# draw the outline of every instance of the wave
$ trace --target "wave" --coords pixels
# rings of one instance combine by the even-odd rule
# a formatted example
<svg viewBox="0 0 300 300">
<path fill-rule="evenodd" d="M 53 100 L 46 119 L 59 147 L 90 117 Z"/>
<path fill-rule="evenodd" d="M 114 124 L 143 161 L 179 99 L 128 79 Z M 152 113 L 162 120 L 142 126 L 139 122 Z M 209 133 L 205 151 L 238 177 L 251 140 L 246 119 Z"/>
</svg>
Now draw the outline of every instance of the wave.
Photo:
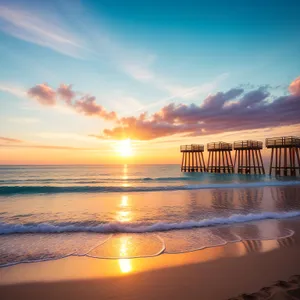
<svg viewBox="0 0 300 300">
<path fill-rule="evenodd" d="M 49 178 L 38 178 L 38 177 L 22 179 L 23 178 L 0 179 L 0 184 L 8 184 L 10 185 L 15 184 L 40 183 L 67 183 L 82 184 L 112 182 L 138 182 L 159 181 L 157 182 L 166 181 L 191 181 L 216 180 L 221 181 L 228 180 L 232 180 L 236 179 L 240 181 L 245 181 L 254 180 L 260 178 L 267 181 L 270 179 L 264 175 L 256 174 L 249 175 L 247 176 L 239 174 L 228 174 L 206 173 L 188 173 L 186 174 L 177 176 L 155 177 L 140 177 L 134 176 L 123 178 L 121 174 L 120 177 L 109 176 L 109 174 L 102 174 L 95 176 L 89 177 L 59 178 L 61 177 Z M 107 177 L 100 177 L 104 175 L 107 175 Z"/>
<path fill-rule="evenodd" d="M 234 214 L 228 217 L 218 217 L 207 219 L 197 221 L 193 220 L 176 223 L 171 223 L 161 222 L 153 224 L 131 223 L 96 223 L 92 226 L 90 222 L 86 224 L 84 222 L 53 224 L 46 223 L 16 224 L 0 223 L 0 235 L 14 234 L 19 233 L 58 233 L 81 232 L 104 233 L 137 233 L 158 232 L 174 230 L 187 229 L 225 225 L 270 219 L 281 219 L 292 218 L 300 216 L 300 211 L 290 211 L 288 212 L 268 212 L 244 214 Z"/>
<path fill-rule="evenodd" d="M 46 194 L 69 193 L 90 193 L 113 192 L 140 192 L 163 191 L 190 190 L 232 188 L 256 188 L 261 187 L 284 186 L 289 186 L 300 185 L 300 181 L 273 181 L 268 182 L 249 182 L 221 183 L 199 184 L 189 185 L 149 186 L 87 186 L 78 185 L 72 186 L 41 186 L 37 185 L 33 186 L 20 186 L 18 185 L 14 186 L 10 185 L 6 186 L 0 186 L 0 195 L 28 194 Z"/>
<path fill-rule="evenodd" d="M 127 182 L 160 181 L 193 181 L 198 180 L 202 178 L 201 176 L 179 176 L 177 177 L 147 177 L 125 178 L 100 178 L 96 179 L 88 178 L 48 178 L 26 179 L 8 179 L 0 180 L 0 184 L 14 184 L 35 183 L 60 183 L 64 182 L 69 183 L 75 183 L 82 184 L 112 182 Z"/>
</svg>

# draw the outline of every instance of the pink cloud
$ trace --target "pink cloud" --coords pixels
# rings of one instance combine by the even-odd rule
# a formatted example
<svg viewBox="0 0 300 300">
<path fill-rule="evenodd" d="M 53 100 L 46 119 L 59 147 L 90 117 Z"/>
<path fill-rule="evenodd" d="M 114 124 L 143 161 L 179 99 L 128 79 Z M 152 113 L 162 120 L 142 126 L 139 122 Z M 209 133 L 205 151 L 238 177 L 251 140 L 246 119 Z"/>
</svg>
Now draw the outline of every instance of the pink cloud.
<svg viewBox="0 0 300 300">
<path fill-rule="evenodd" d="M 98 105 L 96 102 L 96 98 L 93 96 L 89 96 L 87 95 L 71 104 L 75 109 L 78 112 L 88 116 L 98 116 L 106 120 L 115 120 L 117 119 L 117 115 L 114 111 L 110 112 L 108 112 L 102 107 L 104 106 Z"/>
<path fill-rule="evenodd" d="M 72 85 L 68 85 L 62 83 L 55 92 L 54 90 L 46 84 L 39 84 L 29 89 L 28 94 L 31 97 L 36 99 L 43 105 L 55 105 L 57 99 L 62 101 L 77 112 L 84 115 L 89 116 L 97 116 L 106 120 L 117 120 L 117 114 L 113 111 L 109 112 L 102 106 L 96 103 L 96 97 L 88 95 L 81 96 L 78 100 L 77 95 L 79 94 L 72 90 Z"/>
<path fill-rule="evenodd" d="M 47 145 L 42 145 L 28 144 L 24 145 L 6 144 L 1 144 L 0 142 L 0 147 L 7 148 L 33 148 L 42 149 L 61 150 L 81 150 L 85 151 L 94 150 L 98 150 L 94 148 L 85 148 L 75 147 L 65 146 Z"/>
<path fill-rule="evenodd" d="M 290 84 L 289 89 L 290 93 L 294 95 L 298 95 L 299 97 L 300 93 L 300 77 L 297 78 Z"/>
<path fill-rule="evenodd" d="M 140 140 L 149 140 L 157 138 L 181 133 L 187 136 L 199 136 L 225 132 L 273 127 L 300 124 L 300 94 L 296 88 L 300 81 L 296 80 L 291 84 L 292 88 L 290 95 L 280 97 L 273 99 L 264 86 L 246 93 L 243 89 L 232 89 L 225 93 L 221 92 L 210 96 L 204 100 L 202 105 L 192 104 L 189 105 L 183 104 L 176 105 L 173 103 L 163 107 L 160 111 L 147 118 L 146 113 L 142 114 L 138 117 L 133 117 L 121 118 L 118 122 L 117 126 L 111 129 L 105 129 L 99 138 L 128 138 Z"/>
<path fill-rule="evenodd" d="M 28 95 L 32 98 L 36 99 L 40 104 L 50 106 L 54 106 L 56 103 L 56 92 L 50 87 L 45 83 L 43 84 L 38 84 L 28 90 Z"/>
<path fill-rule="evenodd" d="M 71 104 L 72 99 L 75 98 L 76 94 L 72 89 L 72 85 L 63 84 L 62 82 L 57 90 L 57 95 L 68 104 Z"/>
<path fill-rule="evenodd" d="M 14 138 L 0 137 L 0 141 L 2 141 L 10 143 L 21 143 L 24 141 L 17 139 Z"/>
</svg>

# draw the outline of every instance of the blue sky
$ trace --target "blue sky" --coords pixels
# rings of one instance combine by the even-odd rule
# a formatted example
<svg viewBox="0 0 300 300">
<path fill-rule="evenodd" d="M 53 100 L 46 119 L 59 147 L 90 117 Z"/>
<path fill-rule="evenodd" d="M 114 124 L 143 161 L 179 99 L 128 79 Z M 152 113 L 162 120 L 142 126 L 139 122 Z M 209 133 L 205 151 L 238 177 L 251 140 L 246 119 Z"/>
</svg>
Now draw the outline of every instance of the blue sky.
<svg viewBox="0 0 300 300">
<path fill-rule="evenodd" d="M 300 34 L 299 1 L 186 1 L 179 2 L 169 1 L 41 1 L 34 0 L 20 1 L 0 0 L 0 136 L 20 140 L 30 144 L 78 147 L 84 141 L 88 147 L 96 147 L 108 141 L 94 139 L 88 135 L 99 135 L 103 129 L 117 126 L 112 122 L 72 110 L 62 103 L 54 107 L 44 106 L 33 97 L 28 97 L 27 91 L 36 85 L 46 83 L 55 91 L 61 83 L 72 84 L 72 88 L 79 95 L 95 96 L 97 104 L 121 117 L 128 116 L 136 117 L 145 110 L 151 115 L 171 103 L 189 105 L 193 103 L 200 106 L 208 96 L 242 86 L 245 91 L 267 85 L 271 98 L 288 94 L 288 87 L 300 74 Z"/>
</svg>

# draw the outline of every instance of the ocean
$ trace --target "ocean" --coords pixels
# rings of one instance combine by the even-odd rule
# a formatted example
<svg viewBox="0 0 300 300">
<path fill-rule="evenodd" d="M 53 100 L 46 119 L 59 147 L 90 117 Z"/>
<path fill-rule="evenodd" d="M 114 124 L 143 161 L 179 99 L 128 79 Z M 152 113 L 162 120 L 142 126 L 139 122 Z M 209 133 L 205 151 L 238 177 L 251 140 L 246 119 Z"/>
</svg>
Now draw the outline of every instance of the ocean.
<svg viewBox="0 0 300 300">
<path fill-rule="evenodd" d="M 52 166 L 0 166 L 0 266 L 7 266 L 19 263 L 58 259 L 69 256 L 84 256 L 113 259 L 157 256 L 164 253 L 177 253 L 193 251 L 239 241 L 272 239 L 276 240 L 291 237 L 294 229 L 284 223 L 286 219 L 291 220 L 300 216 L 300 177 L 277 178 L 266 175 L 240 175 L 234 174 L 180 173 L 180 165 L 122 165 Z"/>
</svg>

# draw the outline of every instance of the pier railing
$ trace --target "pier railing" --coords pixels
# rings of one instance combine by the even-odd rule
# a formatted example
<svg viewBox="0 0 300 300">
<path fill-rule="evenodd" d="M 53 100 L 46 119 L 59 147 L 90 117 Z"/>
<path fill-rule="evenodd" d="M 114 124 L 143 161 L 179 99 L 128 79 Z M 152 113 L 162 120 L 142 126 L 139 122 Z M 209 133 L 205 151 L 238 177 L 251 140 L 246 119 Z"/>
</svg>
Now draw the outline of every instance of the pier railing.
<svg viewBox="0 0 300 300">
<path fill-rule="evenodd" d="M 295 136 L 284 136 L 286 137 L 281 137 L 267 138 L 266 141 L 266 146 L 267 148 L 286 147 L 300 147 L 300 138 Z"/>
<path fill-rule="evenodd" d="M 235 150 L 250 149 L 262 149 L 263 147 L 263 143 L 261 141 L 249 140 L 243 140 L 241 141 L 235 141 L 234 144 L 234 148 Z"/>
<path fill-rule="evenodd" d="M 180 146 L 180 151 L 183 152 L 195 151 L 196 152 L 203 152 L 204 150 L 204 145 L 198 144 L 192 144 L 190 145 L 184 145 Z"/>
<path fill-rule="evenodd" d="M 211 142 L 213 143 L 208 143 L 207 146 L 207 150 L 209 151 L 213 151 L 228 150 L 232 150 L 232 145 L 231 143 L 221 142 Z"/>
</svg>

